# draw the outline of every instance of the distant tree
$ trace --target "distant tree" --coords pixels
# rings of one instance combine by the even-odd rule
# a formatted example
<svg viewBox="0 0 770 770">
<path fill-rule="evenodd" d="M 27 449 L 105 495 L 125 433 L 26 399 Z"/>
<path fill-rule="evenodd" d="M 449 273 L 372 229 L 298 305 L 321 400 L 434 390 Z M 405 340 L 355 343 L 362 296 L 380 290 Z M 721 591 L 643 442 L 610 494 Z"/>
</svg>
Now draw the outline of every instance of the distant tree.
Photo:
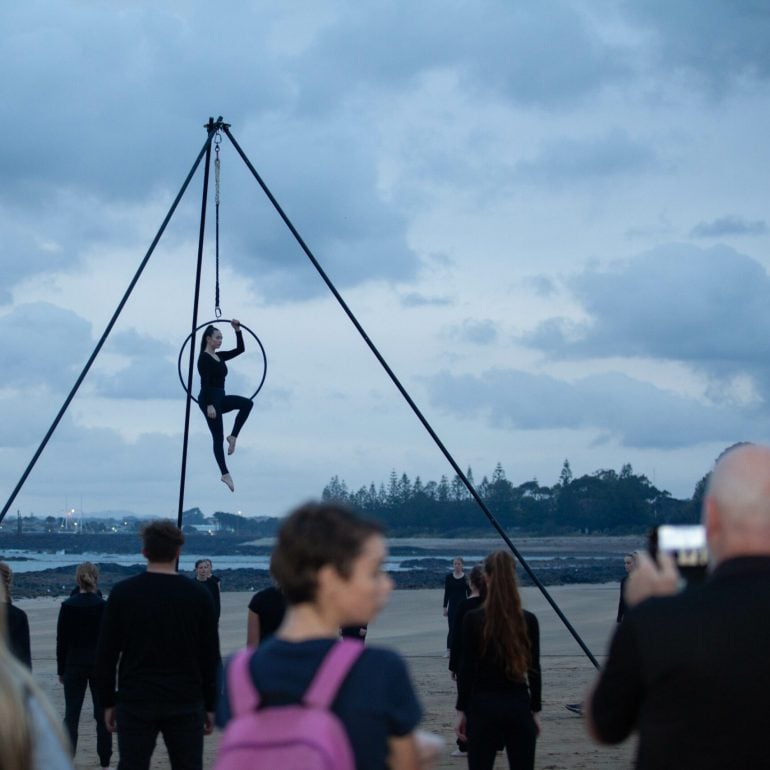
<svg viewBox="0 0 770 770">
<path fill-rule="evenodd" d="M 469 495 L 465 486 L 459 475 L 455 474 L 452 480 L 450 488 L 450 499 L 456 502 L 466 499 Z"/>
<path fill-rule="evenodd" d="M 562 487 L 566 487 L 572 482 L 573 476 L 570 465 L 568 459 L 565 459 L 562 468 L 559 479 L 558 485 Z"/>
<path fill-rule="evenodd" d="M 408 502 L 412 494 L 412 485 L 406 473 L 403 473 L 400 478 L 397 485 L 397 502 L 402 505 Z"/>
<path fill-rule="evenodd" d="M 348 498 L 348 489 L 346 483 L 340 480 L 338 476 L 336 475 L 331 478 L 329 482 L 322 492 L 322 500 L 327 501 L 347 502 Z"/>
<path fill-rule="evenodd" d="M 450 494 L 450 490 L 448 481 L 445 475 L 442 475 L 439 482 L 437 490 L 437 500 L 440 502 L 445 502 L 449 500 Z"/>
</svg>

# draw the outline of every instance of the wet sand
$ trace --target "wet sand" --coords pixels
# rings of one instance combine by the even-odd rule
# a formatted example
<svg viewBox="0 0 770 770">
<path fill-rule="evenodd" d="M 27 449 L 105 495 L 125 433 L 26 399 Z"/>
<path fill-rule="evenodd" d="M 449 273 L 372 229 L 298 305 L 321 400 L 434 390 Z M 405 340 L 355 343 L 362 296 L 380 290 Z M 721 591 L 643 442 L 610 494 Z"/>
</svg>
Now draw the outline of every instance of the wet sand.
<svg viewBox="0 0 770 770">
<path fill-rule="evenodd" d="M 595 674 L 595 669 L 538 589 L 527 588 L 522 591 L 525 606 L 536 614 L 540 620 L 543 681 L 542 733 L 538 742 L 536 764 L 537 770 L 621 770 L 632 767 L 634 742 L 628 741 L 620 747 L 597 747 L 587 736 L 582 720 L 565 709 L 563 705 L 580 701 Z M 389 605 L 370 627 L 368 643 L 393 647 L 407 659 L 425 714 L 422 727 L 441 735 L 446 741 L 446 751 L 437 766 L 440 770 L 467 767 L 466 760 L 448 756 L 454 745 L 453 728 L 455 687 L 447 670 L 447 661 L 443 656 L 446 633 L 446 621 L 442 614 L 440 590 L 395 591 Z M 618 584 L 560 586 L 550 589 L 551 595 L 594 655 L 601 661 L 614 625 L 618 594 Z M 64 705 L 63 690 L 56 677 L 55 650 L 56 622 L 60 600 L 45 598 L 17 601 L 18 605 L 28 613 L 31 630 L 34 674 L 58 712 L 63 715 Z M 220 635 L 223 655 L 231 653 L 245 642 L 246 614 L 250 593 L 223 593 Z M 95 731 L 88 694 L 82 713 L 76 768 L 83 770 L 99 767 L 95 749 Z M 170 767 L 161 739 L 152 762 L 152 770 L 166 770 Z M 204 768 L 211 767 L 218 739 L 217 732 L 205 741 Z M 507 768 L 505 757 L 499 757 L 495 768 Z M 117 752 L 111 766 L 117 766 Z"/>
</svg>

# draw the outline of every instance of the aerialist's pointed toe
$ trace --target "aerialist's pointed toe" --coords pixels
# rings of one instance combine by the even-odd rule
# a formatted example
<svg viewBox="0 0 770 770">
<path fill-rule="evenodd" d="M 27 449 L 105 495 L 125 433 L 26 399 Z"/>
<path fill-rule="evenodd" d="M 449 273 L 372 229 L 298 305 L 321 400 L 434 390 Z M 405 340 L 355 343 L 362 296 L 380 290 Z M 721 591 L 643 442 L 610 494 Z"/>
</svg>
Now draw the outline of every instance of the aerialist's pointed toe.
<svg viewBox="0 0 770 770">
<path fill-rule="evenodd" d="M 231 476 L 229 473 L 222 475 L 221 480 L 229 488 L 231 492 L 234 492 L 234 484 Z"/>
<path fill-rule="evenodd" d="M 236 446 L 236 441 L 238 437 L 231 435 L 226 438 L 228 445 L 227 455 L 231 455 L 234 453 Z"/>
</svg>

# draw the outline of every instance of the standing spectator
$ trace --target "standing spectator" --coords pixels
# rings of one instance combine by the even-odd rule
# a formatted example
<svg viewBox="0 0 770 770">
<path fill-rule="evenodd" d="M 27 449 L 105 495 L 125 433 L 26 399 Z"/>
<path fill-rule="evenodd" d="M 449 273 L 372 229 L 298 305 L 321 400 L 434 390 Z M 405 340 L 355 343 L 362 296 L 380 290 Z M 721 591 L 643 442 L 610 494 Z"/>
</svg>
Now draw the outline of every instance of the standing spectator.
<svg viewBox="0 0 770 770">
<path fill-rule="evenodd" d="M 64 724 L 70 739 L 72 751 L 76 752 L 78 740 L 78 726 L 86 689 L 90 688 L 97 735 L 97 753 L 102 768 L 109 767 L 112 751 L 112 737 L 104 722 L 102 709 L 99 704 L 94 673 L 97 642 L 106 601 L 97 594 L 98 570 L 90 561 L 79 564 L 76 570 L 76 582 L 79 588 L 79 593 L 62 602 L 57 623 L 56 652 L 58 678 L 64 687 L 65 705 Z"/>
<path fill-rule="evenodd" d="M 6 608 L 12 606 L 6 602 L 5 581 L 0 579 L 0 767 L 4 770 L 72 770 L 71 756 L 66 748 L 66 740 L 59 727 L 59 723 L 45 697 L 38 687 L 30 673 L 9 650 L 7 645 Z"/>
<path fill-rule="evenodd" d="M 445 657 L 449 657 L 452 644 L 452 636 L 456 611 L 460 604 L 469 595 L 469 589 L 467 579 L 464 573 L 464 563 L 462 558 L 458 556 L 453 559 L 453 571 L 445 576 L 443 604 L 443 614 L 448 620 L 448 630 Z"/>
<path fill-rule="evenodd" d="M 497 749 L 504 744 L 511 770 L 530 770 L 534 767 L 535 747 L 539 726 L 536 714 L 541 708 L 541 677 L 539 657 L 539 626 L 535 616 L 522 608 L 515 575 L 515 561 L 509 552 L 500 550 L 489 555 L 484 562 L 487 593 L 483 606 L 466 614 L 462 630 L 462 657 L 459 670 L 457 707 L 458 713 L 457 732 L 460 739 L 468 739 L 468 770 L 492 770 Z"/>
<path fill-rule="evenodd" d="M 625 587 L 628 576 L 634 570 L 636 553 L 629 553 L 624 556 L 624 566 L 626 573 L 622 578 L 620 582 L 619 602 L 617 616 L 617 623 L 622 623 L 626 609 L 626 604 L 624 594 Z"/>
<path fill-rule="evenodd" d="M 393 584 L 383 567 L 387 547 L 380 527 L 333 503 L 307 503 L 286 518 L 279 531 L 271 566 L 288 604 L 286 616 L 278 632 L 258 647 L 248 660 L 248 673 L 264 705 L 297 704 L 304 696 L 319 667 L 337 643 L 340 626 L 367 624 L 383 608 Z M 369 647 L 361 651 L 339 688 L 330 709 L 344 726 L 358 770 L 416 770 L 420 765 L 421 743 L 414 731 L 422 714 L 404 662 L 394 651 Z M 231 718 L 229 697 L 221 698 L 216 721 L 224 727 Z M 424 753 L 426 764 L 433 758 Z"/>
<path fill-rule="evenodd" d="M 286 609 L 286 602 L 284 596 L 276 584 L 256 592 L 248 604 L 247 633 L 247 646 L 256 647 L 265 639 L 275 633 L 283 621 Z"/>
<path fill-rule="evenodd" d="M 646 553 L 638 553 L 637 566 L 627 580 L 626 597 L 629 607 L 622 623 L 617 626 L 604 667 L 587 702 L 588 730 L 600 743 L 618 743 L 634 732 L 638 733 L 637 770 L 723 770 L 729 768 L 756 770 L 769 767 L 767 737 L 770 726 L 767 705 L 770 665 L 770 447 L 744 444 L 723 454 L 711 475 L 703 501 L 703 519 L 713 571 L 701 585 L 678 593 L 680 576 L 669 554 L 658 554 L 659 570 Z"/>
<path fill-rule="evenodd" d="M 217 622 L 218 623 L 221 613 L 221 579 L 212 574 L 213 566 L 211 559 L 204 558 L 195 561 L 195 577 L 211 594 L 214 604 Z"/>
<path fill-rule="evenodd" d="M 3 584 L 5 597 L 4 601 L 6 618 L 5 629 L 7 643 L 10 650 L 19 660 L 31 670 L 32 666 L 30 636 L 28 619 L 25 612 L 12 604 L 11 594 L 12 576 L 12 570 L 6 562 L 0 562 L 0 579 Z"/>
<path fill-rule="evenodd" d="M 449 668 L 453 679 L 457 680 L 457 675 L 462 657 L 462 628 L 463 620 L 468 611 L 477 609 L 482 605 L 486 592 L 486 584 L 484 574 L 484 569 L 482 565 L 474 565 L 469 574 L 470 595 L 460 603 L 456 613 L 454 629 L 452 635 L 452 643 L 449 660 Z M 464 756 L 467 752 L 467 743 L 457 738 L 457 748 L 452 752 L 452 756 Z"/>
<path fill-rule="evenodd" d="M 142 528 L 143 554 L 149 564 L 145 572 L 117 583 L 111 591 L 105 610 L 97 649 L 96 672 L 100 704 L 105 707 L 105 722 L 110 732 L 117 732 L 121 769 L 148 768 L 159 732 L 163 735 L 172 770 L 200 770 L 202 764 L 203 736 L 212 732 L 219 653 L 214 607 L 208 590 L 176 572 L 176 565 L 184 540 L 182 532 L 170 521 L 158 520 Z"/>
</svg>

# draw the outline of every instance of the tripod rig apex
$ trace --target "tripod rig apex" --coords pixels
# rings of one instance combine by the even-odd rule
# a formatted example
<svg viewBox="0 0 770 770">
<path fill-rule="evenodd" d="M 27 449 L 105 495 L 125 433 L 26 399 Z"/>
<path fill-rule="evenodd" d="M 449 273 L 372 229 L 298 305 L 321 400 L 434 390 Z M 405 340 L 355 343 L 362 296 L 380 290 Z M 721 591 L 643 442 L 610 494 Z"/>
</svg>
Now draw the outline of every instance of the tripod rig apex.
<svg viewBox="0 0 770 770">
<path fill-rule="evenodd" d="M 215 121 L 213 117 L 209 117 L 208 123 L 203 125 L 205 129 L 210 133 L 223 129 L 230 129 L 231 124 L 224 122 L 222 116 L 219 116 Z"/>
</svg>

